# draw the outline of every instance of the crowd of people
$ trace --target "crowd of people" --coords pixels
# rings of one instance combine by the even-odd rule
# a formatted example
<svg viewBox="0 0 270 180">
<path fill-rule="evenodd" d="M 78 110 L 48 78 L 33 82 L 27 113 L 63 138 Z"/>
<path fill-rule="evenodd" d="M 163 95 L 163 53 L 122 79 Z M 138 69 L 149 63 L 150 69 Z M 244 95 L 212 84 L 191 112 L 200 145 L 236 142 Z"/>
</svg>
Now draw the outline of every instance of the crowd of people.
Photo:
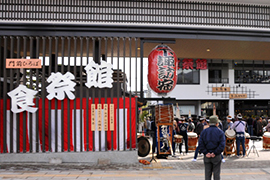
<svg viewBox="0 0 270 180">
<path fill-rule="evenodd" d="M 269 120 L 265 117 L 264 116 L 253 118 L 249 115 L 243 117 L 243 121 L 245 121 L 246 122 L 245 131 L 246 132 L 251 136 L 262 136 L 265 131 L 270 132 L 270 118 Z M 236 118 L 231 118 L 231 116 L 229 120 L 228 121 L 228 116 L 226 122 L 225 120 L 223 121 L 224 127 L 224 132 L 228 129 L 233 122 L 235 122 Z"/>
<path fill-rule="evenodd" d="M 270 132 L 270 120 L 263 116 L 255 118 L 252 118 L 250 115 L 246 116 L 242 116 L 236 115 L 233 117 L 228 115 L 226 118 L 220 119 L 219 117 L 218 128 L 221 129 L 224 133 L 229 129 L 233 129 L 237 132 L 238 130 L 242 134 L 248 133 L 251 136 L 263 136 L 264 131 Z M 177 134 L 183 136 L 183 142 L 179 146 L 179 150 L 180 154 L 188 154 L 188 132 L 192 132 L 196 133 L 199 139 L 201 132 L 209 126 L 209 118 L 205 117 L 199 117 L 195 118 L 182 116 L 181 118 L 174 118 L 173 135 Z M 151 125 L 151 119 L 149 116 L 145 121 L 145 129 L 146 135 L 150 135 Z M 196 161 L 198 150 L 195 151 L 194 161 Z M 239 122 L 237 121 L 241 120 L 241 125 L 236 125 L 235 122 Z M 175 154 L 175 145 L 173 145 L 173 154 Z M 182 149 L 183 144 L 185 148 L 184 153 Z M 237 142 L 239 138 L 236 138 Z M 237 137 L 240 135 L 235 135 Z"/>
<path fill-rule="evenodd" d="M 235 134 L 236 150 L 236 155 L 238 158 L 246 156 L 245 142 L 245 138 L 247 133 L 251 136 L 263 136 L 263 133 L 266 131 L 270 132 L 270 119 L 268 120 L 263 116 L 255 119 L 250 116 L 243 117 L 241 114 L 238 114 L 233 117 L 229 116 L 221 120 L 217 115 L 213 115 L 208 118 L 204 117 L 193 118 L 189 117 L 174 118 L 173 127 L 173 136 L 178 135 L 182 136 L 182 142 L 177 144 L 173 142 L 172 145 L 173 155 L 175 155 L 176 145 L 179 145 L 179 153 L 184 155 L 189 153 L 189 149 L 188 144 L 189 139 L 188 134 L 189 132 L 196 133 L 198 138 L 198 145 L 194 153 L 194 157 L 192 161 L 196 162 L 199 153 L 205 157 L 203 159 L 205 167 L 205 179 L 211 179 L 212 174 L 215 179 L 220 179 L 220 166 L 221 162 L 226 162 L 222 155 L 224 151 L 226 143 L 226 130 L 234 130 Z M 145 125 L 150 129 L 150 122 L 150 118 L 146 121 Z M 184 152 L 182 149 L 183 144 L 185 147 Z M 155 129 L 152 125 L 151 129 Z M 240 144 L 242 147 L 240 150 Z"/>
<path fill-rule="evenodd" d="M 215 114 L 207 119 L 203 117 L 199 117 L 198 122 L 193 122 L 192 117 L 187 120 L 183 117 L 179 119 L 175 117 L 174 124 L 174 134 L 178 134 L 182 136 L 185 144 L 185 152 L 188 153 L 188 137 L 187 132 L 196 132 L 199 138 L 199 142 L 194 154 L 194 158 L 193 161 L 196 161 L 199 152 L 204 155 L 205 175 L 205 179 L 211 179 L 212 174 L 215 180 L 220 179 L 220 173 L 221 161 L 225 162 L 224 157 L 223 159 L 222 153 L 225 147 L 225 136 L 223 131 L 223 127 L 221 122 Z M 182 152 L 182 143 L 180 143 L 179 149 L 180 155 Z M 176 150 L 173 150 L 174 155 Z"/>
<path fill-rule="evenodd" d="M 234 117 L 228 116 L 224 119 L 218 121 L 218 128 L 224 132 L 229 129 L 233 129 L 236 133 L 236 137 L 237 157 L 240 157 L 240 145 L 245 146 L 245 133 L 247 133 L 251 136 L 263 136 L 264 131 L 270 132 L 270 119 L 268 120 L 264 116 L 258 117 L 254 120 L 250 115 L 243 117 L 240 113 Z M 184 153 L 182 150 L 182 144 L 185 143 L 185 153 L 188 153 L 188 137 L 187 132 L 195 132 L 199 138 L 203 130 L 209 127 L 209 118 L 204 117 L 194 118 L 187 118 L 183 116 L 180 119 L 175 117 L 174 124 L 174 134 L 178 134 L 183 136 L 183 143 L 179 145 L 179 150 L 180 154 Z M 199 151 L 197 147 L 194 154 L 194 158 L 192 161 L 196 162 Z M 245 157 L 246 152 L 244 147 L 242 154 Z M 173 152 L 175 155 L 175 149 L 173 146 Z M 222 158 L 222 162 L 225 162 L 225 159 Z"/>
<path fill-rule="evenodd" d="M 243 132 L 247 133 L 251 136 L 263 136 L 264 131 L 265 132 L 270 132 L 270 118 L 269 120 L 265 117 L 264 116 L 253 118 L 249 115 L 247 116 L 243 116 L 239 114 L 234 117 L 228 115 L 227 117 L 223 119 L 219 119 L 218 126 L 218 127 L 224 132 L 229 129 L 234 129 L 233 124 L 238 121 L 241 120 L 242 123 L 244 123 L 243 127 L 241 126 L 243 128 Z M 179 126 L 174 126 L 174 130 L 176 134 L 178 134 L 182 135 L 185 140 L 186 138 L 186 133 L 189 132 L 195 132 L 198 136 L 199 138 L 201 131 L 208 127 L 209 127 L 209 118 L 204 117 L 192 118 L 187 118 L 183 116 L 179 119 L 180 118 L 175 118 L 174 123 L 178 125 Z"/>
</svg>

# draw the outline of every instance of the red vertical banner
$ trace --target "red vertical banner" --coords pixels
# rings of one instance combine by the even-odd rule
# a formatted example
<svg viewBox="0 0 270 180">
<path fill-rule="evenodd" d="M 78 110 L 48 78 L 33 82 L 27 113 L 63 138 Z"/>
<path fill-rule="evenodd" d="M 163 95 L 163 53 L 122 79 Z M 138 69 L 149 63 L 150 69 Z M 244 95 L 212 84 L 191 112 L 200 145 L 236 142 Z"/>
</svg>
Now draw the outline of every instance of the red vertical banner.
<svg viewBox="0 0 270 180">
<path fill-rule="evenodd" d="M 105 98 L 95 99 L 95 113 L 98 111 L 97 107 L 98 103 L 101 104 L 102 109 L 100 109 L 102 126 L 101 130 L 95 129 L 94 132 L 91 128 L 91 109 L 92 99 L 82 98 L 82 107 L 80 107 L 80 101 L 79 97 L 76 101 L 76 109 L 74 109 L 74 100 L 70 100 L 70 106 L 68 109 L 68 98 L 61 101 L 57 101 L 57 110 L 55 107 L 55 101 L 52 101 L 51 105 L 51 109 L 49 109 L 49 100 L 45 99 L 44 104 L 42 99 L 39 100 L 38 118 L 33 120 L 33 122 L 38 122 L 39 137 L 36 139 L 39 143 L 39 149 L 42 150 L 44 146 L 45 151 L 49 151 L 49 143 L 51 143 L 52 152 L 61 152 L 62 148 L 65 151 L 74 151 L 74 147 L 75 145 L 78 152 L 82 144 L 83 151 L 87 151 L 87 147 L 92 152 L 94 145 L 97 151 L 116 150 L 121 150 L 126 148 L 130 148 L 130 140 L 131 142 L 132 148 L 136 148 L 136 102 L 135 98 L 120 98 L 119 100 L 116 98 L 107 98 L 106 103 L 108 106 L 106 115 L 104 113 Z M 25 111 L 20 113 L 18 117 L 14 114 L 13 119 L 10 119 L 10 109 L 3 110 L 3 100 L 0 100 L 0 153 L 3 153 L 4 149 L 3 139 L 4 137 L 4 125 L 3 112 L 7 111 L 7 132 L 6 136 L 7 142 L 7 152 L 10 146 L 10 141 L 13 141 L 13 148 L 16 153 L 16 146 L 19 140 L 19 151 L 23 153 L 24 143 L 26 152 L 29 152 L 30 143 L 29 142 L 29 116 L 33 115 L 35 118 L 35 114 L 29 113 Z M 8 141 L 10 134 L 10 122 L 13 121 L 13 139 Z M 10 108 L 10 100 L 8 100 L 6 106 Z M 93 133 L 97 133 L 93 142 Z M 98 149 L 99 143 L 101 141 L 101 149 Z M 37 133 L 31 133 L 34 139 L 36 134 Z M 88 108 L 87 110 L 86 103 L 88 100 Z M 112 112 L 113 118 L 109 118 Z M 100 137 L 98 132 L 102 132 Z M 113 103 L 113 107 L 109 105 Z M 52 117 L 48 117 L 50 113 Z M 114 123 L 110 123 L 112 119 Z M 124 105 L 124 99 L 125 101 L 125 108 Z M 23 141 L 24 137 L 26 142 Z M 49 119 L 51 122 L 49 125 Z M 61 106 L 63 102 L 63 107 Z M 82 127 L 82 132 L 80 131 Z"/>
<path fill-rule="evenodd" d="M 3 99 L 1 99 L 0 102 L 0 152 L 3 153 L 4 151 L 4 144 L 3 139 L 5 135 L 6 141 L 6 149 L 8 153 L 11 145 L 10 141 L 13 141 L 13 148 L 14 152 L 17 152 L 17 148 L 19 152 L 23 152 L 25 147 L 26 152 L 29 152 L 30 146 L 28 132 L 29 132 L 28 127 L 28 114 L 26 111 L 19 113 L 18 112 L 18 117 L 17 119 L 17 114 L 13 114 L 14 119 L 11 119 L 10 113 L 11 114 L 12 113 L 10 109 L 10 99 L 7 99 L 6 104 L 7 109 L 3 109 Z M 12 120 L 13 122 L 13 128 L 11 133 L 10 131 L 10 124 Z M 4 120 L 6 123 L 6 131 L 5 129 L 6 134 L 4 134 Z M 10 136 L 12 132 L 13 134 L 13 139 L 10 140 Z M 4 111 L 6 111 L 6 119 L 4 119 Z M 20 125 L 18 129 L 17 128 L 17 124 L 19 124 Z M 24 141 L 24 136 L 25 138 L 25 142 Z M 25 146 L 24 148 L 24 142 Z M 24 120 L 25 117 L 25 122 Z M 24 129 L 25 126 L 25 131 Z"/>
</svg>

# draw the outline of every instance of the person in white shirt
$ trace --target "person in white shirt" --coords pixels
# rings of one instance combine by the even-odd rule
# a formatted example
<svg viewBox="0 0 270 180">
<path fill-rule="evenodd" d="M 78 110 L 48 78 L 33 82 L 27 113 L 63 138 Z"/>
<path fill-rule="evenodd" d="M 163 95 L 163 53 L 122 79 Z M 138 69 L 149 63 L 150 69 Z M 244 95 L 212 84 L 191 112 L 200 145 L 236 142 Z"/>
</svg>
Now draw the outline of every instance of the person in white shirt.
<svg viewBox="0 0 270 180">
<path fill-rule="evenodd" d="M 236 139 L 237 153 L 237 157 L 240 157 L 240 144 L 242 145 L 243 153 L 243 157 L 244 157 L 246 152 L 245 149 L 245 133 L 246 121 L 245 123 L 242 119 L 242 115 L 240 114 L 237 115 L 237 120 L 232 124 L 231 129 L 234 129 L 236 132 Z"/>
<path fill-rule="evenodd" d="M 230 129 L 233 123 L 232 120 L 232 118 L 229 114 L 227 117 L 228 127 L 228 129 Z"/>
</svg>

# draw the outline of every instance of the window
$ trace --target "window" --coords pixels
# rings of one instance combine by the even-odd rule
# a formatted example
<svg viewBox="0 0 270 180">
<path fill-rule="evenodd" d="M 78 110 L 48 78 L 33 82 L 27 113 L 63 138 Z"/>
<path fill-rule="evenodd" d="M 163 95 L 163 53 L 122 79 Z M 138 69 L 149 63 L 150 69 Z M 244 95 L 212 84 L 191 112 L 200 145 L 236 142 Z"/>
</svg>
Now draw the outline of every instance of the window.
<svg viewBox="0 0 270 180">
<path fill-rule="evenodd" d="M 199 74 L 200 76 L 199 72 L 201 71 L 194 69 L 180 69 L 177 71 L 178 75 L 177 84 L 198 84 L 200 83 L 200 79 Z"/>
<path fill-rule="evenodd" d="M 221 80 L 221 70 L 209 70 L 209 83 L 222 83 Z"/>
<path fill-rule="evenodd" d="M 243 61 L 240 63 L 234 63 L 235 75 L 235 83 L 270 83 L 270 68 L 269 64 L 265 64 L 265 62 L 259 61 Z"/>
<path fill-rule="evenodd" d="M 209 67 L 208 74 L 208 82 L 211 83 L 229 83 L 228 74 L 228 63 L 227 63 L 222 60 L 221 59 L 221 63 L 214 63 L 213 64 L 212 59 L 208 66 Z"/>
</svg>

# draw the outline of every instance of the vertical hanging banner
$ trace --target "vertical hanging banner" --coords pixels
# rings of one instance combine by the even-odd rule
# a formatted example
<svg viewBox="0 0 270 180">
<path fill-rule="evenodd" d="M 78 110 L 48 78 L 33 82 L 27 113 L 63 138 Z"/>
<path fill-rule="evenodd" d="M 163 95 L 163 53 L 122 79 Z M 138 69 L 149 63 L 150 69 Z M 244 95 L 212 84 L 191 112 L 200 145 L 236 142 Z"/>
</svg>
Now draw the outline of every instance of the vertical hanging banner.
<svg viewBox="0 0 270 180">
<path fill-rule="evenodd" d="M 110 104 L 110 131 L 114 131 L 114 104 Z"/>
<path fill-rule="evenodd" d="M 176 85 L 177 79 L 177 72 L 178 66 L 177 59 L 176 55 L 172 49 L 166 45 L 157 45 L 151 52 L 148 57 L 148 81 L 149 85 L 152 90 L 160 95 L 165 95 L 169 92 L 173 90 Z"/>
<path fill-rule="evenodd" d="M 92 104 L 91 107 L 91 130 L 94 131 L 95 131 L 95 104 Z"/>
<path fill-rule="evenodd" d="M 103 108 L 104 110 L 103 118 L 104 120 L 104 131 L 108 131 L 108 104 L 104 104 Z"/>
<path fill-rule="evenodd" d="M 103 105 L 99 104 L 97 106 L 97 127 L 98 129 L 96 130 L 101 131 L 102 131 L 102 106 Z"/>
</svg>

